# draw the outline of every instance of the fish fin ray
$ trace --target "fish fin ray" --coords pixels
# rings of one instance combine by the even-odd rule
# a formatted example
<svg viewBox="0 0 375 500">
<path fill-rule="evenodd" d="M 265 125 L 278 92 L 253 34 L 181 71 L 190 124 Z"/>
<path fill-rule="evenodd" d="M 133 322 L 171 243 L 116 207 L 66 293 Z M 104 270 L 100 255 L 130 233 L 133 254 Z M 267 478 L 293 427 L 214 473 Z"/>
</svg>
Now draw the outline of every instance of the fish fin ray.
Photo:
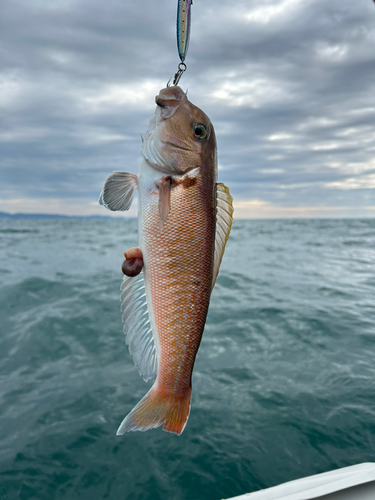
<svg viewBox="0 0 375 500">
<path fill-rule="evenodd" d="M 176 395 L 166 396 L 160 394 L 154 384 L 150 390 L 125 418 L 122 422 L 116 434 L 121 435 L 126 432 L 135 431 L 145 431 L 163 425 L 163 430 L 180 435 L 186 425 L 190 411 L 191 393 L 191 387 L 187 390 L 185 394 L 177 396 Z"/>
<path fill-rule="evenodd" d="M 170 210 L 171 186 L 171 179 L 168 177 L 164 177 L 158 182 L 159 194 L 159 213 L 161 221 L 162 227 L 169 214 Z"/>
<path fill-rule="evenodd" d="M 131 354 L 140 374 L 146 381 L 156 376 L 158 364 L 156 349 L 154 349 L 155 340 L 150 321 L 146 294 L 144 292 L 144 284 L 143 271 L 137 277 L 130 277 L 124 276 L 121 288 L 121 308 L 123 316 L 125 339 Z M 151 354 L 148 346 L 152 345 Z"/>
<path fill-rule="evenodd" d="M 222 259 L 231 229 L 233 221 L 233 199 L 229 192 L 229 189 L 222 183 L 216 183 L 217 197 L 216 225 L 215 246 L 215 251 L 213 275 L 212 288 L 214 287 Z"/>
<path fill-rule="evenodd" d="M 136 174 L 118 171 L 115 171 L 107 177 L 99 199 L 99 204 L 112 211 L 125 211 L 129 209 L 132 203 L 138 184 L 138 178 Z"/>
</svg>

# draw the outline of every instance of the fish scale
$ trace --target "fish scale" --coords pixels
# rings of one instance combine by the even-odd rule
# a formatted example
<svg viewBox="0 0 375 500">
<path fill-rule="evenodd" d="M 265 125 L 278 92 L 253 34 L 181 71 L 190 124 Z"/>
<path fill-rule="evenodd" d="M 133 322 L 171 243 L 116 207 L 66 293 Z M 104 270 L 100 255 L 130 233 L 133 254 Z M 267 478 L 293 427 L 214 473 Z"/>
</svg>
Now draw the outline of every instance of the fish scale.
<svg viewBox="0 0 375 500">
<path fill-rule="evenodd" d="M 159 367 L 158 383 L 167 394 L 172 390 L 178 392 L 190 387 L 190 381 L 196 354 L 201 340 L 210 297 L 213 267 L 216 215 L 213 208 L 215 203 L 213 188 L 211 194 L 211 210 L 207 210 L 207 202 L 205 193 L 202 189 L 203 179 L 199 175 L 197 183 L 189 188 L 178 186 L 172 190 L 171 203 L 171 211 L 165 224 L 161 227 L 157 200 L 152 204 L 147 200 L 147 216 L 142 224 L 146 244 L 143 251 L 147 272 L 151 298 L 151 306 L 153 310 L 161 348 Z M 206 211 L 207 217 L 201 217 Z"/>
</svg>

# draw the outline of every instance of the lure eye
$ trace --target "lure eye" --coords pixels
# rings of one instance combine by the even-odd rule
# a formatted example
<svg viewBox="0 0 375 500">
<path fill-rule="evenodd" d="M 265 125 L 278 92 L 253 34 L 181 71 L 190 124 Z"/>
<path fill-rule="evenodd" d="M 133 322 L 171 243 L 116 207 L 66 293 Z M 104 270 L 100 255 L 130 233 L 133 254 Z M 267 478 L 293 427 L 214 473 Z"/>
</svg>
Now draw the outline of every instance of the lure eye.
<svg viewBox="0 0 375 500">
<path fill-rule="evenodd" d="M 208 133 L 206 127 L 201 123 L 194 123 L 192 128 L 193 128 L 194 135 L 196 139 L 202 140 L 206 138 L 207 138 Z"/>
</svg>

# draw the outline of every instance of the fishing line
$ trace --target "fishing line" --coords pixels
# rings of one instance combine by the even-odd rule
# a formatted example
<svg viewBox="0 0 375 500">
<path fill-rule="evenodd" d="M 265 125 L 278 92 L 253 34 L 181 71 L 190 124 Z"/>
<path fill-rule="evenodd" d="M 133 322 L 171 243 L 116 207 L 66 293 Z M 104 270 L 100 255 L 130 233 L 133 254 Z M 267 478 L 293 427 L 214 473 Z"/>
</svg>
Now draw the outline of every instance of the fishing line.
<svg viewBox="0 0 375 500">
<path fill-rule="evenodd" d="M 177 72 L 175 74 L 173 80 L 173 86 L 178 85 L 181 77 L 187 68 L 185 61 L 189 45 L 191 25 L 191 7 L 193 3 L 193 0 L 178 0 L 176 34 L 177 32 L 177 46 L 180 59 L 181 62 L 179 63 Z M 169 88 L 171 79 L 166 83 Z"/>
</svg>

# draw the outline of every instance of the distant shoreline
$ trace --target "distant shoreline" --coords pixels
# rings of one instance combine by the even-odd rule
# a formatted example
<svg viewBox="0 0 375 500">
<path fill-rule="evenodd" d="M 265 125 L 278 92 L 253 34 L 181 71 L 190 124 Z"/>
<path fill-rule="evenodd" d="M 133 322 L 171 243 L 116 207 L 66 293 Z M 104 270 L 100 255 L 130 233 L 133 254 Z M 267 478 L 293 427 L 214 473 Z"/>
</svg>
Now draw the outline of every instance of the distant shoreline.
<svg viewBox="0 0 375 500">
<path fill-rule="evenodd" d="M 13 213 L 15 214 L 4 212 L 0 212 L 0 219 L 104 219 L 117 220 L 118 218 L 113 217 L 109 216 L 95 215 L 81 216 L 53 214 L 25 213 Z M 134 217 L 127 217 L 127 219 L 137 219 Z"/>
</svg>

